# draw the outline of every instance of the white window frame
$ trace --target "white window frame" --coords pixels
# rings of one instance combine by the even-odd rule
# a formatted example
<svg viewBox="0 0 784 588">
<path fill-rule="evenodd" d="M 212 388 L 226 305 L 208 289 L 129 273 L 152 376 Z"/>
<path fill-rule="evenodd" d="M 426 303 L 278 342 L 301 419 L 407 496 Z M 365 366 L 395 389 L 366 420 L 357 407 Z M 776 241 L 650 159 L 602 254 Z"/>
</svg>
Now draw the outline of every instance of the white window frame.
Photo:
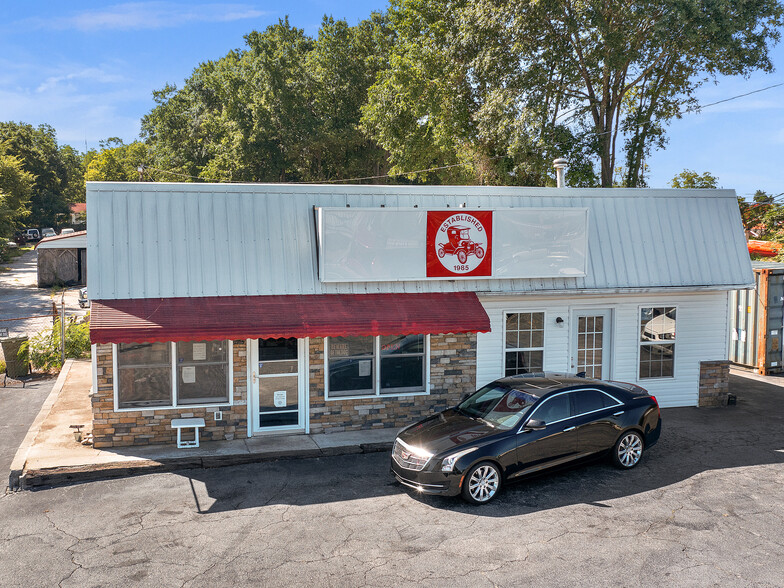
<svg viewBox="0 0 784 588">
<path fill-rule="evenodd" d="M 635 369 L 635 382 L 671 381 L 677 378 L 677 354 L 675 348 L 677 345 L 677 321 L 680 319 L 676 318 L 676 338 L 670 341 L 673 346 L 673 376 L 661 376 L 646 378 L 641 378 L 640 373 L 641 349 L 643 345 L 649 346 L 655 343 L 647 344 L 641 341 L 640 324 L 641 311 L 645 308 L 675 308 L 676 317 L 679 317 L 680 309 L 678 304 L 658 303 L 652 303 L 650 304 L 642 304 L 638 305 L 635 321 L 635 326 L 637 346 L 637 357 Z"/>
<path fill-rule="evenodd" d="M 326 401 L 354 400 L 367 399 L 393 398 L 430 395 L 430 334 L 424 334 L 424 349 L 423 353 L 424 369 L 423 391 L 381 393 L 380 383 L 381 351 L 380 336 L 373 336 L 374 340 L 373 366 L 374 370 L 374 394 L 330 397 L 329 392 L 329 337 L 324 338 L 324 397 Z"/>
<path fill-rule="evenodd" d="M 171 366 L 171 392 L 170 405 L 142 407 L 120 408 L 119 402 L 118 344 L 112 343 L 113 375 L 114 412 L 133 412 L 163 410 L 179 410 L 186 411 L 190 409 L 229 407 L 234 405 L 233 341 L 228 338 L 228 401 L 202 404 L 177 404 L 177 363 L 176 342 L 167 342 L 170 346 Z"/>
<path fill-rule="evenodd" d="M 547 354 L 546 350 L 547 322 L 547 311 L 543 309 L 515 309 L 511 310 L 504 310 L 502 318 L 502 352 L 501 377 L 507 377 L 506 372 L 506 353 L 512 351 L 542 351 L 542 371 L 546 371 L 546 367 Z M 506 347 L 507 325 L 507 318 L 509 314 L 522 314 L 525 313 L 529 314 L 540 313 L 543 315 L 543 347 L 517 348 L 510 349 Z"/>
</svg>

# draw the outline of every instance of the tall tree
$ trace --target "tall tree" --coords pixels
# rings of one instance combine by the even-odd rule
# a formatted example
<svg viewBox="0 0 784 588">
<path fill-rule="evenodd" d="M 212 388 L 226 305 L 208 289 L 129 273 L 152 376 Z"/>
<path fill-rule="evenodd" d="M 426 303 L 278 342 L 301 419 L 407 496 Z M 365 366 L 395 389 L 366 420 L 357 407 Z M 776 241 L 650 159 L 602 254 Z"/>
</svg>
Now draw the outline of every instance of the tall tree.
<svg viewBox="0 0 784 588">
<path fill-rule="evenodd" d="M 383 166 L 385 153 L 359 129 L 359 109 L 380 65 L 377 56 L 384 38 L 384 19 L 378 14 L 351 28 L 343 21 L 325 18 L 317 39 L 312 39 L 285 19 L 261 32 L 255 31 L 245 36 L 248 49 L 232 51 L 220 60 L 202 63 L 180 89 L 169 85 L 154 94 L 157 105 L 142 121 L 142 136 L 150 147 L 156 167 L 184 175 L 212 179 L 242 181 L 319 181 L 357 175 L 367 175 Z"/>
<path fill-rule="evenodd" d="M 29 206 L 34 180 L 33 176 L 23 169 L 22 161 L 17 157 L 7 155 L 3 153 L 3 145 L 0 143 L 0 237 L 5 238 L 10 237 L 16 228 L 20 228 L 25 219 L 30 213 Z"/>
<path fill-rule="evenodd" d="M 491 129 L 514 129 L 517 137 L 534 137 L 538 149 L 556 123 L 564 124 L 598 160 L 602 186 L 612 186 L 618 152 L 625 151 L 626 186 L 644 185 L 644 160 L 653 148 L 665 144 L 664 126 L 688 108 L 697 106 L 693 91 L 717 75 L 747 75 L 756 70 L 773 71 L 768 49 L 779 40 L 783 6 L 776 0 L 649 0 L 644 2 L 619 0 L 549 0 L 392 0 L 391 17 L 401 48 L 371 94 L 379 113 L 371 112 L 367 116 L 382 144 L 396 147 L 395 138 L 410 136 L 410 147 L 416 151 L 426 140 L 442 142 L 455 135 L 469 145 L 486 144 L 471 133 L 488 120 Z M 398 116 L 410 105 L 417 116 Z M 428 107 L 426 113 L 411 100 L 418 98 Z M 502 123 L 494 123 L 491 114 L 497 114 Z M 385 106 L 391 115 L 382 116 Z M 445 123 L 430 124 L 433 118 Z"/>
<path fill-rule="evenodd" d="M 24 170 L 32 175 L 34 179 L 30 201 L 30 214 L 27 221 L 31 226 L 56 226 L 60 219 L 69 212 L 69 201 L 83 201 L 83 180 L 78 171 L 78 160 L 80 156 L 75 151 L 58 146 L 55 130 L 50 125 L 40 125 L 36 127 L 26 123 L 8 122 L 0 122 L 0 140 L 7 154 L 18 158 Z"/>
<path fill-rule="evenodd" d="M 718 187 L 718 178 L 707 172 L 700 174 L 688 169 L 684 169 L 683 171 L 674 177 L 671 181 L 671 188 L 714 189 Z"/>
<path fill-rule="evenodd" d="M 149 170 L 142 172 L 141 177 L 138 169 L 149 164 L 150 159 L 146 145 L 138 140 L 126 145 L 119 138 L 114 137 L 100 142 L 101 151 L 91 151 L 84 157 L 87 162 L 85 176 L 86 181 L 137 181 L 141 179 L 159 179 L 156 174 Z"/>
<path fill-rule="evenodd" d="M 394 172 L 399 173 L 439 167 L 432 172 L 412 173 L 408 178 L 431 182 L 543 185 L 554 182 L 551 162 L 557 156 L 566 156 L 570 160 L 569 183 L 577 185 L 595 184 L 595 178 L 585 152 L 569 128 L 520 103 L 518 97 L 521 90 L 515 84 L 495 83 L 497 63 L 496 39 L 481 37 L 466 24 L 470 3 L 447 0 L 401 0 L 393 2 L 389 12 L 390 27 L 395 36 L 388 65 L 369 92 L 368 102 L 363 111 L 363 125 L 389 153 Z"/>
</svg>

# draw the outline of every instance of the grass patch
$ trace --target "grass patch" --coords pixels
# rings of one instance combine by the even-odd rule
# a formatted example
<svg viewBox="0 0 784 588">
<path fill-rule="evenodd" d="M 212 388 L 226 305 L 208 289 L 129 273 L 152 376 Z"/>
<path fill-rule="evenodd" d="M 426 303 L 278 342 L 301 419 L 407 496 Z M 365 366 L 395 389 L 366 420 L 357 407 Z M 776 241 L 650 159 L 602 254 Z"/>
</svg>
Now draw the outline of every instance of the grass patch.
<svg viewBox="0 0 784 588">
<path fill-rule="evenodd" d="M 10 262 L 21 256 L 24 252 L 31 251 L 34 249 L 32 246 L 24 246 L 13 249 L 2 249 L 0 252 L 0 262 Z M 11 270 L 13 268 L 6 266 L 2 266 L 4 267 L 0 267 L 0 272 L 6 272 Z"/>
</svg>

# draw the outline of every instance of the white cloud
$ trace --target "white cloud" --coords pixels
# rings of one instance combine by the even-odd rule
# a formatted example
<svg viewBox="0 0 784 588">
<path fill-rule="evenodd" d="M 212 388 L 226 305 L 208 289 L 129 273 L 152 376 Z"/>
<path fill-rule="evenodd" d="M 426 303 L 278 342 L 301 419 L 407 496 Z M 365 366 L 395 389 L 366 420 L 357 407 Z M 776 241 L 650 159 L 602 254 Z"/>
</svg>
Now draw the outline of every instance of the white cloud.
<svg viewBox="0 0 784 588">
<path fill-rule="evenodd" d="M 48 92 L 64 82 L 83 81 L 90 81 L 105 84 L 119 83 L 125 81 L 124 76 L 107 72 L 102 69 L 92 67 L 88 67 L 81 70 L 62 75 L 50 76 L 36 88 L 36 93 Z"/>
<path fill-rule="evenodd" d="M 118 4 L 97 10 L 85 11 L 75 14 L 58 18 L 29 20 L 27 22 L 36 28 L 64 30 L 78 30 L 84 32 L 115 30 L 140 30 L 178 27 L 189 23 L 204 22 L 228 22 L 256 18 L 267 14 L 252 6 L 243 4 L 218 4 L 192 5 L 156 1 L 154 2 L 135 2 Z"/>
</svg>

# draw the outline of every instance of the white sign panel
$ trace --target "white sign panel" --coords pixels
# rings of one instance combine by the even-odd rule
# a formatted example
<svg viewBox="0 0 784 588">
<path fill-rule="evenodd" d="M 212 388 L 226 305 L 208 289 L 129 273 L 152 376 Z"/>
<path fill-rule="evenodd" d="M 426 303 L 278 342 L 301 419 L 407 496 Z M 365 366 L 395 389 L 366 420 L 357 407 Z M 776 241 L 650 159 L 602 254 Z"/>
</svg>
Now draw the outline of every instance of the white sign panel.
<svg viewBox="0 0 784 588">
<path fill-rule="evenodd" d="M 286 407 L 287 403 L 287 394 L 285 390 L 274 391 L 273 397 L 274 407 L 281 408 Z"/>
<path fill-rule="evenodd" d="M 202 343 L 193 343 L 192 347 L 193 353 L 193 361 L 202 361 L 206 360 L 206 343 L 200 342 Z"/>
<path fill-rule="evenodd" d="M 588 242 L 588 210 L 584 208 L 521 208 L 484 210 L 442 209 L 436 210 L 412 209 L 320 208 L 318 214 L 319 274 L 322 282 L 407 281 L 442 279 L 497 279 L 575 277 L 585 276 Z M 440 232 L 428 229 L 428 221 L 442 223 L 448 214 L 462 213 L 468 220 L 454 223 L 454 234 L 444 237 Z M 453 275 L 433 277 L 433 270 L 428 271 L 428 252 L 432 248 L 438 259 L 449 261 L 447 268 L 457 267 Z M 484 236 L 470 219 L 482 215 L 483 223 L 492 228 Z M 482 271 L 474 269 L 487 255 Z"/>
<path fill-rule="evenodd" d="M 188 384 L 196 382 L 196 370 L 195 366 L 182 366 L 182 379 L 183 383 Z"/>
</svg>

